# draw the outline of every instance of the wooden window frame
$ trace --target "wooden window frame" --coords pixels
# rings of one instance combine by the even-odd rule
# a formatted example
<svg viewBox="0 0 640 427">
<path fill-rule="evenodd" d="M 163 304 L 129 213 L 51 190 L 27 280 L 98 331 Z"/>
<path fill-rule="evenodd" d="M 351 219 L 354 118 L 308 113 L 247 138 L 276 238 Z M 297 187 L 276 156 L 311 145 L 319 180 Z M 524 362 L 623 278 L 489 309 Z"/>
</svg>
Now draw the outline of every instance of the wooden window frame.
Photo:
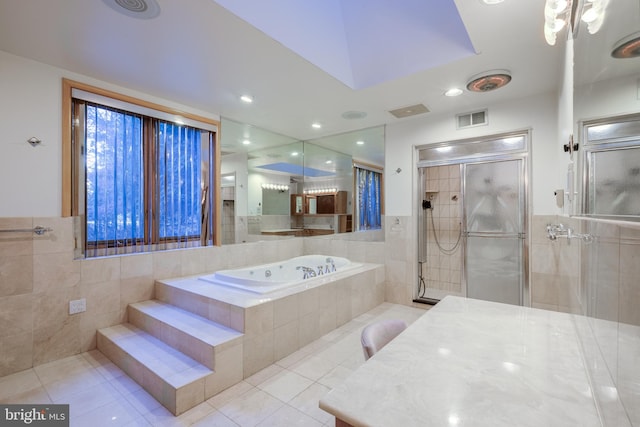
<svg viewBox="0 0 640 427">
<path fill-rule="evenodd" d="M 220 131 L 220 121 L 165 106 L 76 81 L 68 79 L 62 79 L 62 213 L 62 217 L 76 216 L 79 211 L 77 198 L 74 194 L 74 187 L 77 183 L 77 177 L 74 176 L 73 163 L 74 150 L 72 134 L 73 130 L 72 117 L 72 90 L 77 89 L 131 104 L 215 126 L 217 130 L 214 134 L 213 148 L 214 152 L 213 167 L 215 168 L 214 175 L 214 182 L 215 188 L 221 188 L 220 172 L 221 166 L 219 137 Z M 215 220 L 213 234 L 213 245 L 221 246 L 221 214 L 220 191 L 213 191 L 214 216 Z"/>
</svg>

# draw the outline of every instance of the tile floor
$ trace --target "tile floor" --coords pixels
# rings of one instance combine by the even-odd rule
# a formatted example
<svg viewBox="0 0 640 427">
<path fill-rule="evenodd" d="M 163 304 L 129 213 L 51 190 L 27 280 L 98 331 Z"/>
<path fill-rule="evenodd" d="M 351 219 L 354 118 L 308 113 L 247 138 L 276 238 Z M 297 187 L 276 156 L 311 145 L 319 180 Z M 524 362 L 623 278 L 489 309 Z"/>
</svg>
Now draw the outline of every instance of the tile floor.
<svg viewBox="0 0 640 427">
<path fill-rule="evenodd" d="M 205 426 L 209 427 L 256 426 L 299 426 L 310 427 L 335 425 L 332 416 L 317 407 L 320 398 L 364 362 L 360 342 L 360 332 L 366 324 L 382 318 L 401 318 L 410 323 L 426 312 L 422 309 L 384 303 L 312 343 L 179 416 L 175 417 L 97 350 L 70 357 L 0 378 L 0 403 L 70 403 L 70 425 L 79 427 L 122 426 Z"/>
</svg>

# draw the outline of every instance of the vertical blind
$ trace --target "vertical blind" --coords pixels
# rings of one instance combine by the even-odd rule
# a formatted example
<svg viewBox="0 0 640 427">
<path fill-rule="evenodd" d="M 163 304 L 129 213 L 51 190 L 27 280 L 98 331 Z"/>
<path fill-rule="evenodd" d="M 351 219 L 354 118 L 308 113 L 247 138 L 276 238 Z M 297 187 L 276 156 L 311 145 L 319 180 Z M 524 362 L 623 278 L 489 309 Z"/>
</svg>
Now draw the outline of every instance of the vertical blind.
<svg viewBox="0 0 640 427">
<path fill-rule="evenodd" d="M 104 245 L 113 247 L 140 244 L 144 238 L 144 200 L 142 129 L 142 117 L 92 105 L 86 105 L 86 139 L 85 143 L 86 161 L 86 234 L 88 242 L 103 242 Z"/>
<path fill-rule="evenodd" d="M 158 186 L 159 194 L 157 211 L 159 216 L 159 238 L 164 239 L 173 239 L 180 240 L 196 238 L 200 239 L 201 202 L 201 176 L 200 135 L 197 129 L 180 126 L 165 122 L 158 122 L 157 127 L 157 142 Z"/>
<path fill-rule="evenodd" d="M 84 162 L 79 162 L 76 167 L 83 168 L 86 228 L 85 256 L 101 256 L 203 245 L 212 242 L 213 222 L 211 203 L 213 198 L 207 193 L 211 187 L 214 138 L 211 132 L 80 100 L 75 100 L 74 112 L 82 108 L 82 114 L 77 114 L 80 139 L 84 149 Z"/>
</svg>

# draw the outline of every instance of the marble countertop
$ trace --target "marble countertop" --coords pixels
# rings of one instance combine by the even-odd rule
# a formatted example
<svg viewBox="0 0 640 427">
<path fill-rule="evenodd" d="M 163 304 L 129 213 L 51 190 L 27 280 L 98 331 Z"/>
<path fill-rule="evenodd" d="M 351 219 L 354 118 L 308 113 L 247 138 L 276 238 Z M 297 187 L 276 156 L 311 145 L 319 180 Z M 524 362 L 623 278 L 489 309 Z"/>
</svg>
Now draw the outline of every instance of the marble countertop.
<svg viewBox="0 0 640 427">
<path fill-rule="evenodd" d="M 510 426 L 601 426 L 574 322 L 569 314 L 477 300 L 448 296 L 410 326 L 400 335 L 320 400 L 321 408 L 353 426 Z"/>
</svg>

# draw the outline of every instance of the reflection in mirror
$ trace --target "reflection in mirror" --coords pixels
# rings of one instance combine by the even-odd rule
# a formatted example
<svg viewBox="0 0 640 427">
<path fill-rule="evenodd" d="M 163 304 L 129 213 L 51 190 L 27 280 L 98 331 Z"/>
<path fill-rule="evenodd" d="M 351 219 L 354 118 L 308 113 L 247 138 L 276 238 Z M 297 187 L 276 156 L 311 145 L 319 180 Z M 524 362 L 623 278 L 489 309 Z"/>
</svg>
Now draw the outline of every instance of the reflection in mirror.
<svg viewBox="0 0 640 427">
<path fill-rule="evenodd" d="M 584 171 L 585 178 L 584 187 L 584 215 L 595 216 L 619 220 L 640 221 L 640 114 L 636 114 L 603 121 L 585 122 L 582 132 L 583 136 L 585 157 Z"/>
<path fill-rule="evenodd" d="M 249 174 L 250 161 L 255 157 L 254 151 L 258 153 L 268 147 L 274 147 L 296 143 L 296 139 L 265 130 L 257 127 L 227 119 L 222 117 L 220 133 L 221 153 L 221 173 L 224 177 L 230 174 L 235 174 L 234 221 L 228 221 L 236 225 L 233 234 L 234 240 L 223 243 L 241 243 L 256 239 L 249 233 L 250 228 L 259 230 L 262 211 L 262 191 L 261 180 L 255 185 L 249 181 L 257 177 Z M 232 235 L 224 229 L 224 235 Z"/>
<path fill-rule="evenodd" d="M 234 221 L 226 220 L 227 224 L 235 223 L 234 233 L 230 232 L 223 226 L 225 244 L 259 240 L 276 236 L 311 236 L 355 232 L 353 225 L 353 190 L 354 186 L 353 169 L 355 161 L 382 172 L 384 161 L 384 127 L 371 128 L 302 142 L 289 137 L 223 118 L 221 122 L 221 143 L 222 149 L 221 168 L 223 176 L 235 174 Z M 369 236 L 357 236 L 368 240 L 383 240 L 383 234 L 380 227 L 377 233 L 373 233 Z"/>
<path fill-rule="evenodd" d="M 592 216 L 605 215 L 615 215 L 622 219 L 639 221 L 640 213 L 625 208 L 623 212 L 598 202 L 597 191 L 606 192 L 601 201 L 621 202 L 630 195 L 629 191 L 634 184 L 633 168 L 628 170 L 632 173 L 626 178 L 617 175 L 615 186 L 607 184 L 612 165 L 606 166 L 605 158 L 619 165 L 620 160 L 633 151 L 623 151 L 618 154 L 604 154 L 605 146 L 602 139 L 592 132 L 601 129 L 612 129 L 610 125 L 622 122 L 629 122 L 631 115 L 640 113 L 640 46 L 640 2 L 636 0 L 617 0 L 604 9 L 604 18 L 600 27 L 580 20 L 574 34 L 574 92 L 573 113 L 574 123 L 579 127 L 573 131 L 582 153 L 579 157 L 580 167 L 578 194 L 581 202 L 577 205 L 578 213 Z M 610 132 L 607 149 L 617 148 L 628 150 L 640 145 L 640 131 L 634 126 L 635 134 L 616 135 Z M 620 48 L 624 42 L 629 40 L 636 41 L 627 47 Z M 619 52 L 623 52 L 628 57 L 621 58 Z M 620 208 L 629 204 L 617 203 Z M 599 190 L 595 187 L 597 181 Z M 634 198 L 640 194 L 636 192 Z"/>
<path fill-rule="evenodd" d="M 573 103 L 573 122 L 579 156 L 571 160 L 580 162 L 579 185 L 576 192 L 581 198 L 577 214 L 637 221 L 640 217 L 638 202 L 640 198 L 640 130 L 638 126 L 640 115 L 640 2 L 636 0 L 611 0 L 605 9 L 604 20 L 591 22 L 602 24 L 600 28 L 580 20 L 574 36 L 573 75 L 574 90 Z M 580 292 L 588 325 L 581 337 L 596 401 L 603 418 L 602 425 L 623 425 L 640 426 L 640 395 L 638 391 L 640 372 L 637 367 L 637 356 L 640 352 L 640 319 L 637 315 L 638 294 L 637 275 L 638 232 L 636 224 L 593 220 L 581 220 L 587 232 L 595 236 L 593 244 L 579 246 L 582 263 Z M 580 7 L 593 9 L 595 1 L 579 1 Z M 620 44 L 634 39 L 636 43 L 620 49 Z M 628 58 L 621 58 L 618 52 L 625 52 Z"/>
<path fill-rule="evenodd" d="M 236 227 L 235 222 L 236 218 L 235 209 L 235 172 L 220 175 L 221 177 L 221 195 L 220 199 L 222 203 L 222 207 L 221 211 L 222 217 L 221 223 L 222 229 L 222 244 L 230 244 L 235 243 L 235 231 Z"/>
</svg>

